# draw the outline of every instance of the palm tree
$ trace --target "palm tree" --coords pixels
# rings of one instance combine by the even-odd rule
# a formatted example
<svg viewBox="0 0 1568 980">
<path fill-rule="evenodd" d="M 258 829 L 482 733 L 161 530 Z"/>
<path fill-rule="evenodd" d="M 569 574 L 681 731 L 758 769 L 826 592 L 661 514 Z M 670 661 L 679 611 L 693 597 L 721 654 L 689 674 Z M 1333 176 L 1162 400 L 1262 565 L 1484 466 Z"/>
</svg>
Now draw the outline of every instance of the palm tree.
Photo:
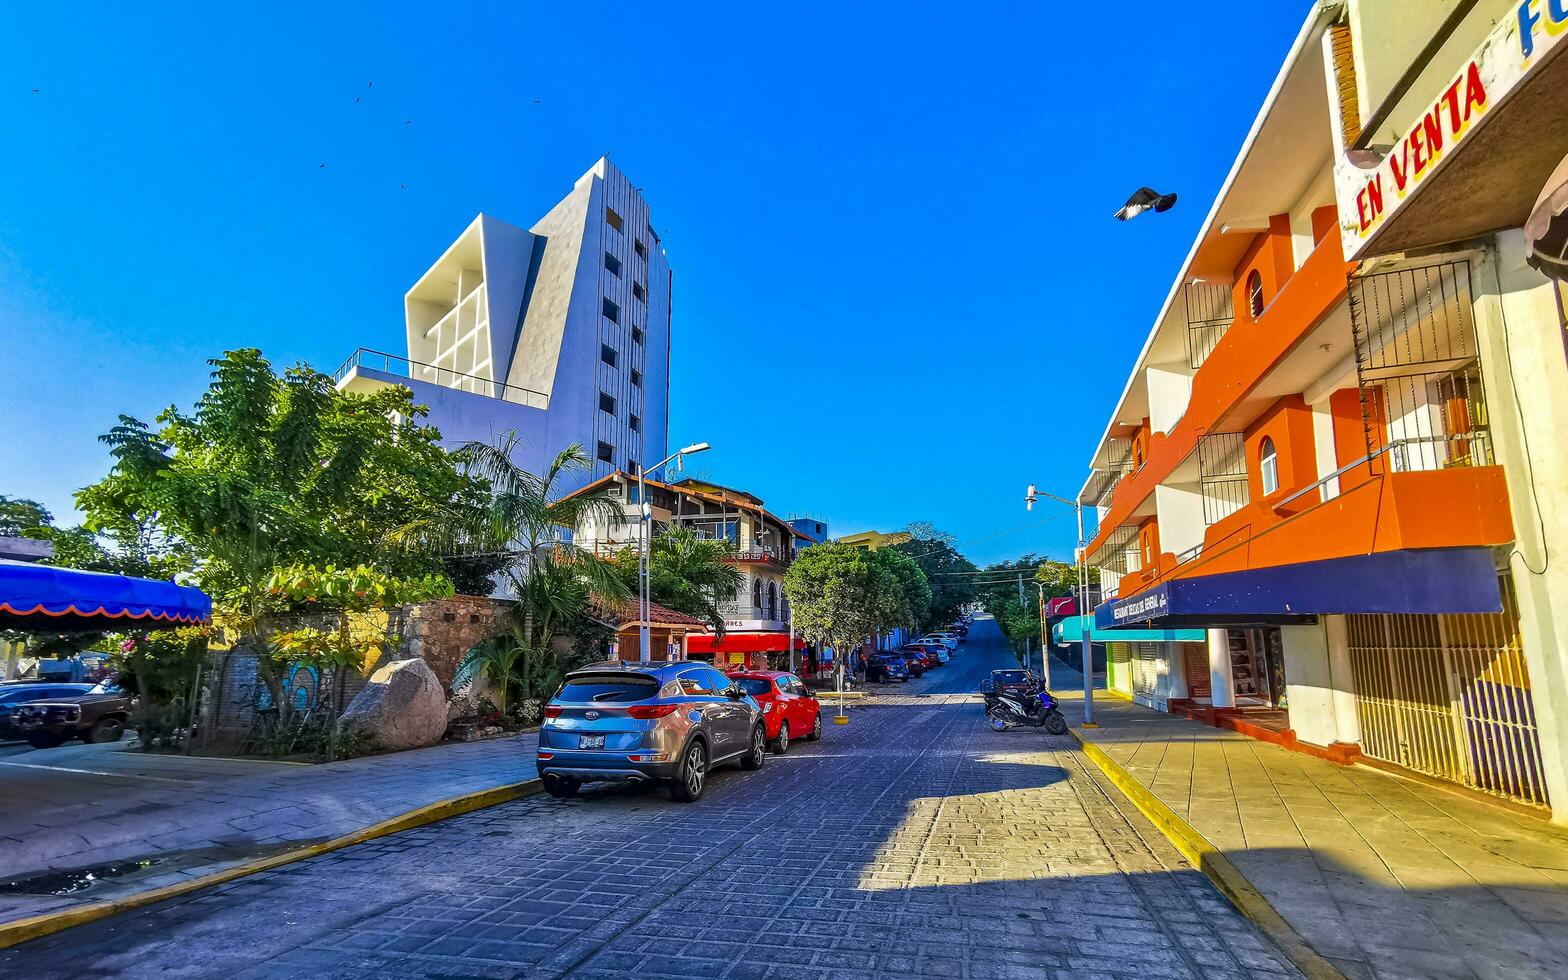
<svg viewBox="0 0 1568 980">
<path fill-rule="evenodd" d="M 688 528 L 676 527 L 652 540 L 650 581 L 652 595 L 661 604 L 704 620 L 721 636 L 725 633 L 722 604 L 735 599 L 744 582 L 742 573 L 727 560 L 731 555 L 731 545 L 725 540 L 700 538 Z"/>
<path fill-rule="evenodd" d="M 608 485 L 561 498 L 557 489 L 566 475 L 591 469 L 591 461 L 580 445 L 573 444 L 558 454 L 544 474 L 534 475 L 518 468 L 511 459 L 520 441 L 510 433 L 494 445 L 469 441 L 454 451 L 465 472 L 484 481 L 489 487 L 488 499 L 476 513 L 455 521 L 444 530 L 424 529 L 447 537 L 460 554 L 496 556 L 517 603 L 510 634 L 474 648 L 460 666 L 458 676 L 465 680 L 483 668 L 503 687 L 516 675 L 523 683 L 523 697 L 532 697 L 532 679 L 550 674 L 555 658 L 550 645 L 557 631 L 579 620 L 593 605 L 623 603 L 630 595 L 610 563 L 571 543 L 567 534 L 590 522 L 611 526 L 624 520 L 621 503 Z"/>
</svg>

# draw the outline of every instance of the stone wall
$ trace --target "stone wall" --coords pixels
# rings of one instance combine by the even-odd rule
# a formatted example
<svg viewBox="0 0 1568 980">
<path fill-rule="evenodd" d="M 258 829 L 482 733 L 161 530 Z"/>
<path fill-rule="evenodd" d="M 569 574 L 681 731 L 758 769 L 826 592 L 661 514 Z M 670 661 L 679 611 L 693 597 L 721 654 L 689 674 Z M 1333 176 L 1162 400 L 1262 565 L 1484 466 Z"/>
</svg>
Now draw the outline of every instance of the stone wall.
<svg viewBox="0 0 1568 980">
<path fill-rule="evenodd" d="M 336 698 L 338 707 L 346 707 L 365 685 L 370 671 L 391 661 L 413 657 L 425 659 L 446 691 L 463 656 L 476 644 L 505 630 L 509 624 L 510 606 L 487 598 L 459 596 L 392 610 L 388 628 L 403 635 L 400 644 L 360 670 L 346 667 L 337 678 L 330 669 L 320 671 L 298 666 L 291 668 L 284 680 L 285 695 L 299 709 L 326 710 Z M 270 697 L 258 675 L 255 655 L 243 647 L 210 649 L 204 680 L 204 721 L 212 744 L 239 744 L 254 728 L 257 708 L 269 705 Z M 289 629 L 308 626 L 323 630 L 336 629 L 336 613 L 300 616 L 286 624 Z"/>
<path fill-rule="evenodd" d="M 404 624 L 404 638 L 396 658 L 417 657 L 423 659 L 434 671 L 443 688 L 449 690 L 456 669 L 467 652 L 481 641 L 504 632 L 510 624 L 510 606 L 489 598 L 465 596 L 456 596 L 417 605 L 407 609 Z"/>
</svg>

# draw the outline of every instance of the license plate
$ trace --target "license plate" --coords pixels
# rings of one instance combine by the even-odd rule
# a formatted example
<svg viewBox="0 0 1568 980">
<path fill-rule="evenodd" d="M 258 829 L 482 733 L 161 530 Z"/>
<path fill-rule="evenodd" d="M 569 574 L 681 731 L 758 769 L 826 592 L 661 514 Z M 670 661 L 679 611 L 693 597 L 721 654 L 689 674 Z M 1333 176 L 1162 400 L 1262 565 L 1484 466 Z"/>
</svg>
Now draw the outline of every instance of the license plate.
<svg viewBox="0 0 1568 980">
<path fill-rule="evenodd" d="M 601 734 L 596 735 L 580 735 L 579 749 L 603 749 L 605 745 L 605 736 Z"/>
</svg>

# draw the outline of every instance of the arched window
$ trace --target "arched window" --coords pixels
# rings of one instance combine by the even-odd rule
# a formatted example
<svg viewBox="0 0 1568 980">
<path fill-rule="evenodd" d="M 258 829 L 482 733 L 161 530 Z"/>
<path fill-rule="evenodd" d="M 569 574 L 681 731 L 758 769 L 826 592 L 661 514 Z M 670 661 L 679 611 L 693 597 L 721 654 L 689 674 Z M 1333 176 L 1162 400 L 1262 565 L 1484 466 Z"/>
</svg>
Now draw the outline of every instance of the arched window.
<svg viewBox="0 0 1568 980">
<path fill-rule="evenodd" d="M 775 582 L 770 581 L 768 585 L 768 608 L 769 614 L 767 618 L 771 620 L 778 620 L 778 593 L 777 586 Z"/>
<path fill-rule="evenodd" d="M 1264 310 L 1263 285 L 1261 275 L 1256 269 L 1249 273 L 1246 282 L 1246 290 L 1248 306 L 1251 317 L 1255 320 L 1260 317 Z"/>
<path fill-rule="evenodd" d="M 1279 484 L 1277 452 L 1273 440 L 1269 437 L 1265 437 L 1261 443 L 1260 452 L 1260 470 L 1263 493 L 1267 496 L 1278 490 Z"/>
<path fill-rule="evenodd" d="M 763 606 L 763 584 L 761 579 L 754 580 L 753 592 L 754 606 L 760 610 Z"/>
</svg>

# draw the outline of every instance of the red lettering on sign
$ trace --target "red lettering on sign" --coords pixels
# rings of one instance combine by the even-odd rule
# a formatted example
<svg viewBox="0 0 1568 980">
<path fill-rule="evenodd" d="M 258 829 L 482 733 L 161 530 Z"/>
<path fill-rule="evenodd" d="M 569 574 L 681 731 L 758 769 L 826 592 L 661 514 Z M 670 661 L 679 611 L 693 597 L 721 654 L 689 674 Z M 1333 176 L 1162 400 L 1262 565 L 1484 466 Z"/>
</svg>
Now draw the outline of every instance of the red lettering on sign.
<svg viewBox="0 0 1568 980">
<path fill-rule="evenodd" d="M 1444 136 L 1439 108 L 1435 108 L 1424 117 L 1422 127 L 1429 156 L 1434 158 L 1441 153 L 1444 145 Z"/>
<path fill-rule="evenodd" d="M 1457 79 L 1439 99 L 1437 105 L 1440 106 L 1447 102 L 1451 129 L 1456 135 L 1461 127 L 1460 104 L 1460 98 L 1459 91 L 1461 82 Z"/>
<path fill-rule="evenodd" d="M 1426 154 L 1426 147 L 1423 140 L 1423 129 L 1419 125 L 1407 138 L 1407 144 L 1410 148 L 1414 172 L 1418 174 L 1425 170 L 1428 160 Z"/>
<path fill-rule="evenodd" d="M 1485 109 L 1487 98 L 1486 92 L 1481 79 L 1477 63 L 1471 61 L 1466 82 L 1465 103 L 1463 116 L 1466 123 L 1470 120 L 1473 108 Z"/>
<path fill-rule="evenodd" d="M 1410 147 L 1408 138 L 1400 143 L 1399 156 L 1391 155 L 1388 162 L 1398 190 L 1403 193 L 1409 178 L 1408 160 Z"/>
</svg>

